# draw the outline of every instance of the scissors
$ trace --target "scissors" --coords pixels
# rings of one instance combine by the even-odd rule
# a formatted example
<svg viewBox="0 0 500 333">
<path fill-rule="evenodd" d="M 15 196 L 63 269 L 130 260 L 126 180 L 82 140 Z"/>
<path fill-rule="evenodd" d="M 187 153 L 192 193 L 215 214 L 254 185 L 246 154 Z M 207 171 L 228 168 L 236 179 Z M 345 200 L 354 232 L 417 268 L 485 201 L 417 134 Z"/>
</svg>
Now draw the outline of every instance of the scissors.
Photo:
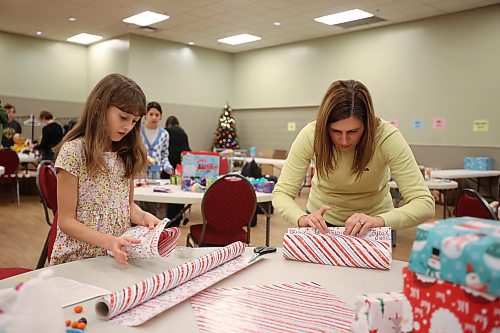
<svg viewBox="0 0 500 333">
<path fill-rule="evenodd" d="M 262 247 L 258 247 L 254 248 L 254 254 L 248 263 L 250 263 L 257 259 L 259 257 L 263 255 L 268 253 L 272 253 L 277 251 L 278 250 L 274 247 L 260 246 Z"/>
</svg>

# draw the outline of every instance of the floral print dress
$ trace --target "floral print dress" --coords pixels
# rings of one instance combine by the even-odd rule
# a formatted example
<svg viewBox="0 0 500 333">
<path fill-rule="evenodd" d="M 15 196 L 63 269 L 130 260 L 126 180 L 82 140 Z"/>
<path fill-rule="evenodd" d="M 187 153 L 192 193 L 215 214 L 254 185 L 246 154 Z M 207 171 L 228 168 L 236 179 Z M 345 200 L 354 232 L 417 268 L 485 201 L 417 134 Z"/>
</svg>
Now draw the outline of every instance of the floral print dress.
<svg viewBox="0 0 500 333">
<path fill-rule="evenodd" d="M 62 146 L 55 163 L 56 168 L 65 170 L 78 178 L 78 192 L 76 212 L 76 219 L 87 226 L 102 233 L 117 236 L 121 235 L 130 228 L 130 179 L 121 177 L 124 173 L 124 164 L 115 152 L 106 152 L 103 157 L 108 171 L 99 171 L 96 176 L 90 177 L 87 171 L 84 150 L 83 139 L 79 138 L 72 141 L 67 142 Z M 56 239 L 50 261 L 50 265 L 54 265 L 83 259 L 106 255 L 106 250 L 102 248 L 81 242 L 64 234 L 58 226 Z"/>
</svg>

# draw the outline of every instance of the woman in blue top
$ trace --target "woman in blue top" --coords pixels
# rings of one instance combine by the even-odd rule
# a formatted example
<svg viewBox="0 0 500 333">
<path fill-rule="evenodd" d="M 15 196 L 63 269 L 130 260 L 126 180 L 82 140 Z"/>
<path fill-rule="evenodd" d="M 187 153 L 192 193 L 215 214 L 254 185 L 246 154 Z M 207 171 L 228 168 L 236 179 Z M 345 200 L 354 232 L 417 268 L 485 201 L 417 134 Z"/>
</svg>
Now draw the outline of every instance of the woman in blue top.
<svg viewBox="0 0 500 333">
<path fill-rule="evenodd" d="M 167 131 L 159 126 L 162 115 L 162 110 L 160 104 L 156 102 L 150 102 L 147 106 L 147 111 L 144 124 L 141 129 L 141 135 L 147 150 L 148 160 L 147 179 L 160 179 L 161 170 L 168 174 L 173 174 L 173 168 L 169 161 L 169 135 Z"/>
</svg>

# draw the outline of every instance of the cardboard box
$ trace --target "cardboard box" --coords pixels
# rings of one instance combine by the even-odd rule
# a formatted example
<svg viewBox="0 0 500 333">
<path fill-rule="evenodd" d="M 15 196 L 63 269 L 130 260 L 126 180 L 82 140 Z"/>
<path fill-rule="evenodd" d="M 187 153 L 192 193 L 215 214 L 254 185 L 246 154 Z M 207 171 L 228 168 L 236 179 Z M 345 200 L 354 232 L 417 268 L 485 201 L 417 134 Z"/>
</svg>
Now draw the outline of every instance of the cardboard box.
<svg viewBox="0 0 500 333">
<path fill-rule="evenodd" d="M 500 296 L 500 223 L 497 221 L 466 217 L 442 220 L 432 223 L 421 224 L 417 229 L 416 239 L 413 244 L 408 267 L 411 271 L 437 279 L 443 280 L 461 285 L 496 296 Z"/>
<path fill-rule="evenodd" d="M 465 157 L 464 160 L 464 169 L 475 170 L 493 170 L 493 159 L 490 157 Z"/>
<path fill-rule="evenodd" d="M 403 268 L 404 281 L 403 320 L 401 327 L 403 332 L 427 332 L 434 333 L 441 332 L 466 333 L 498 332 L 500 328 L 500 301 L 498 297 L 477 291 L 460 285 L 438 280 L 414 273 L 407 268 Z"/>
</svg>

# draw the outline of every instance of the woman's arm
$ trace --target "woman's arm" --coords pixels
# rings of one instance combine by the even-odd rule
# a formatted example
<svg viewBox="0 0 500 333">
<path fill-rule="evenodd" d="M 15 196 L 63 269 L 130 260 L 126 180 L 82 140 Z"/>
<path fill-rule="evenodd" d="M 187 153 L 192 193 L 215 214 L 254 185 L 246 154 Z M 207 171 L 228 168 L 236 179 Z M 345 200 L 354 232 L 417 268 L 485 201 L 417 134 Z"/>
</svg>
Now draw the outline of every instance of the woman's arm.
<svg viewBox="0 0 500 333">
<path fill-rule="evenodd" d="M 408 228 L 419 224 L 433 218 L 435 213 L 435 202 L 425 182 L 412 152 L 409 146 L 399 131 L 394 131 L 385 141 L 382 145 L 383 152 L 387 158 L 390 170 L 406 203 L 405 205 L 380 215 L 385 221 L 385 225 L 397 229 Z"/>
<path fill-rule="evenodd" d="M 173 174 L 173 168 L 169 161 L 169 135 L 168 131 L 160 129 L 160 131 L 164 133 L 165 137 L 164 140 L 160 140 L 161 147 L 158 149 L 160 149 L 161 162 L 161 167 L 163 171 L 169 174 Z"/>
<path fill-rule="evenodd" d="M 310 123 L 301 131 L 293 142 L 277 183 L 272 194 L 272 201 L 273 205 L 282 216 L 291 224 L 296 225 L 301 216 L 308 215 L 296 204 L 295 200 L 302 186 L 307 171 L 310 165 L 313 155 L 313 149 L 314 131 L 315 123 Z"/>
<path fill-rule="evenodd" d="M 128 237 L 118 237 L 111 235 L 102 233 L 92 229 L 77 220 L 76 216 L 78 185 L 78 178 L 63 169 L 59 169 L 57 177 L 58 209 L 58 221 L 60 230 L 70 237 L 85 243 L 103 248 L 112 252 L 115 259 L 122 264 L 126 264 L 128 258 L 126 253 L 121 250 L 122 247 L 128 246 L 134 243 L 138 243 L 141 241 Z"/>
</svg>

